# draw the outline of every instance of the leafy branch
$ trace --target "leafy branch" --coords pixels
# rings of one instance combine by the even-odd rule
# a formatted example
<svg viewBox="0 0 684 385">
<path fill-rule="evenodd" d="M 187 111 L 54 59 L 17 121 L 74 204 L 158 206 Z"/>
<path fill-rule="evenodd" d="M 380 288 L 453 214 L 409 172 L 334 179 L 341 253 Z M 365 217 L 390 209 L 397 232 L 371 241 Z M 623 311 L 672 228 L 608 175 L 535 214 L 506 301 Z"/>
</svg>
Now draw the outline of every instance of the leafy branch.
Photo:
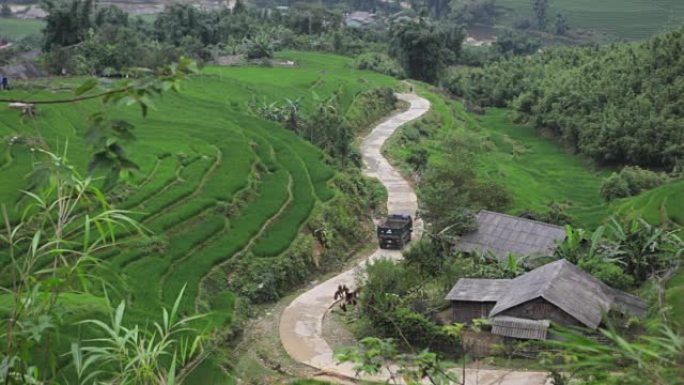
<svg viewBox="0 0 684 385">
<path fill-rule="evenodd" d="M 75 89 L 73 97 L 48 99 L 0 98 L 0 102 L 11 103 L 18 103 L 39 105 L 44 104 L 63 104 L 74 103 L 101 98 L 104 103 L 111 102 L 123 102 L 126 106 L 136 103 L 140 104 L 144 116 L 152 105 L 149 97 L 159 95 L 163 92 L 171 90 L 179 92 L 181 82 L 187 75 L 198 72 L 196 63 L 189 58 L 181 58 L 180 62 L 170 64 L 162 67 L 156 71 L 144 68 L 136 68 L 131 72 L 138 78 L 121 80 L 112 86 L 108 87 L 96 78 L 88 79 Z M 99 88 L 101 92 L 88 93 Z"/>
<path fill-rule="evenodd" d="M 87 79 L 73 91 L 74 97 L 39 100 L 29 99 L 1 98 L 0 102 L 22 103 L 27 105 L 66 104 L 98 99 L 102 101 L 103 106 L 125 106 L 138 105 L 141 109 L 142 116 L 146 117 L 150 109 L 154 109 L 153 98 L 168 91 L 179 92 L 182 81 L 189 75 L 198 72 L 196 62 L 182 57 L 179 62 L 164 66 L 155 71 L 143 68 L 133 70 L 134 78 L 121 80 L 110 86 L 95 78 Z M 89 115 L 90 126 L 84 133 L 86 143 L 91 147 L 92 157 L 87 170 L 91 174 L 103 169 L 106 173 L 103 189 L 111 188 L 125 173 L 140 169 L 127 155 L 123 145 L 136 139 L 133 133 L 134 125 L 125 120 L 108 118 L 105 109 Z"/>
</svg>

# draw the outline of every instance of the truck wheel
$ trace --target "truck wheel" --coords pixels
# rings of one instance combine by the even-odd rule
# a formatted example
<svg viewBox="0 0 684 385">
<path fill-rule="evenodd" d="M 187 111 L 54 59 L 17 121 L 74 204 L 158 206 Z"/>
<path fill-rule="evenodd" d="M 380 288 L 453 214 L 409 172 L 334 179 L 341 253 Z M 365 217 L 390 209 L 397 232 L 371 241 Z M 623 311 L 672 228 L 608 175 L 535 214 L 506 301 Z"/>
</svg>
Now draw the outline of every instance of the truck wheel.
<svg viewBox="0 0 684 385">
<path fill-rule="evenodd" d="M 381 249 L 385 249 L 385 247 L 383 243 L 381 241 L 379 244 L 379 248 Z"/>
</svg>

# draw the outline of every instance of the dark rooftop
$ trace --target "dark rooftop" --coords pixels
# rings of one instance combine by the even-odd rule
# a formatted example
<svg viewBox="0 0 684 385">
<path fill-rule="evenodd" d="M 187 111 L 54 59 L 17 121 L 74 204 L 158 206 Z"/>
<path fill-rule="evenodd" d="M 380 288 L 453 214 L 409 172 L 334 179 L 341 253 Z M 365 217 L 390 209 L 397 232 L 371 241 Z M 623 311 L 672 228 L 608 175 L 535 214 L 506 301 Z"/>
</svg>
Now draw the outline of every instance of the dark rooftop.
<svg viewBox="0 0 684 385">
<path fill-rule="evenodd" d="M 510 279 L 469 279 L 465 278 L 459 280 L 446 297 L 447 300 L 456 301 L 496 302 L 504 293 L 509 285 Z"/>
<path fill-rule="evenodd" d="M 646 313 L 646 304 L 640 298 L 610 287 L 588 273 L 563 259 L 542 266 L 511 280 L 467 279 L 460 279 L 447 296 L 446 300 L 458 300 L 484 302 L 497 301 L 489 315 L 490 319 L 514 307 L 538 298 L 542 298 L 561 309 L 588 327 L 596 329 L 602 321 L 603 313 L 612 310 L 631 315 L 642 316 Z"/>
<path fill-rule="evenodd" d="M 478 251 L 483 252 L 488 251 L 494 254 L 501 260 L 505 259 L 509 253 L 522 256 L 534 255 L 539 256 L 552 255 L 558 243 L 565 239 L 566 235 L 564 228 L 562 227 L 528 219 L 482 210 L 477 215 L 478 229 L 474 232 L 463 235 L 456 244 L 457 249 L 466 252 Z"/>
</svg>

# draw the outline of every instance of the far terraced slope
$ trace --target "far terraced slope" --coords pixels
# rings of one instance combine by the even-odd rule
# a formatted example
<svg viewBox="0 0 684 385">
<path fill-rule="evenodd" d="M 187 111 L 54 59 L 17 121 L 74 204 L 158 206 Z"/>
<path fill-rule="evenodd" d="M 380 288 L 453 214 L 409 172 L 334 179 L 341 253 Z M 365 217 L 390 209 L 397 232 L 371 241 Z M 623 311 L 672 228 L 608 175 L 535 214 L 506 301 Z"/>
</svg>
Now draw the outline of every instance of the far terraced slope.
<svg viewBox="0 0 684 385">
<path fill-rule="evenodd" d="M 145 323 L 151 316 L 158 317 L 162 306 L 170 307 L 182 287 L 188 285 L 180 312 L 187 314 L 210 309 L 216 311 L 207 323 L 225 330 L 233 318 L 237 290 L 201 293 L 201 281 L 211 272 L 231 271 L 231 275 L 225 278 L 226 288 L 239 275 L 247 275 L 241 262 L 247 260 L 277 266 L 282 253 L 288 249 L 316 206 L 328 201 L 338 192 L 328 183 L 336 172 L 327 162 L 323 153 L 291 132 L 251 114 L 248 105 L 252 100 L 272 102 L 301 97 L 304 114 L 312 108 L 316 96 L 327 97 L 338 92 L 342 108 L 349 109 L 359 91 L 397 84 L 393 79 L 369 72 L 355 71 L 347 67 L 349 59 L 328 55 L 289 52 L 283 55 L 298 62 L 296 67 L 209 67 L 184 82 L 181 95 L 167 94 L 155 101 L 157 108 L 144 120 L 135 109 L 116 109 L 110 112 L 113 117 L 123 117 L 135 124 L 136 141 L 126 147 L 132 158 L 142 168 L 123 189 L 115 190 L 116 207 L 130 210 L 154 235 L 148 240 L 141 240 L 131 247 L 116 249 L 102 256 L 106 262 L 99 274 L 121 282 L 112 292 L 131 300 L 132 322 Z M 43 140 L 57 153 L 68 143 L 68 158 L 83 170 L 90 156 L 81 134 L 88 128 L 87 116 L 98 108 L 98 101 L 80 104 L 41 107 L 38 119 L 21 120 L 15 111 L 0 109 L 0 137 L 21 137 L 18 143 Z M 10 145 L 3 140 L 0 145 L 0 202 L 14 203 L 18 199 L 32 165 L 32 154 L 27 145 Z M 11 96 L 29 98 L 51 98 L 54 93 L 42 91 L 14 91 Z M 265 277 L 246 277 L 241 282 L 255 282 Z M 0 267 L 6 265 L 7 259 L 0 250 Z M 73 80 L 64 80 L 65 84 L 78 84 Z"/>
<path fill-rule="evenodd" d="M 590 29 L 606 34 L 609 38 L 617 40 L 635 40 L 648 38 L 654 35 L 677 27 L 684 19 L 684 2 L 677 0 L 604 0 L 600 1 L 588 0 L 553 0 L 549 2 L 550 9 L 548 14 L 552 24 L 557 11 L 566 15 L 571 29 Z M 503 12 L 499 18 L 502 23 L 511 23 L 519 18 L 527 17 L 533 20 L 534 16 L 530 0 L 497 0 L 497 4 Z"/>
</svg>

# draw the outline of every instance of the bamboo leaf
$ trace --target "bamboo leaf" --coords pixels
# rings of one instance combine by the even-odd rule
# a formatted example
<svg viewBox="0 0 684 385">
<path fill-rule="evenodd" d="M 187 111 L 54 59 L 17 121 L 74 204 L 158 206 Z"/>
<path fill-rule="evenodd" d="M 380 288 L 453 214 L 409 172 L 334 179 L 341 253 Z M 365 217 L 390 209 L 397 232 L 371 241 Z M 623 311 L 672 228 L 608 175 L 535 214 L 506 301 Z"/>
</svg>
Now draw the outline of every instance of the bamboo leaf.
<svg viewBox="0 0 684 385">
<path fill-rule="evenodd" d="M 78 87 L 74 92 L 75 95 L 78 96 L 82 95 L 89 91 L 90 91 L 95 88 L 98 84 L 98 83 L 97 79 L 93 78 L 87 80 Z"/>
</svg>

